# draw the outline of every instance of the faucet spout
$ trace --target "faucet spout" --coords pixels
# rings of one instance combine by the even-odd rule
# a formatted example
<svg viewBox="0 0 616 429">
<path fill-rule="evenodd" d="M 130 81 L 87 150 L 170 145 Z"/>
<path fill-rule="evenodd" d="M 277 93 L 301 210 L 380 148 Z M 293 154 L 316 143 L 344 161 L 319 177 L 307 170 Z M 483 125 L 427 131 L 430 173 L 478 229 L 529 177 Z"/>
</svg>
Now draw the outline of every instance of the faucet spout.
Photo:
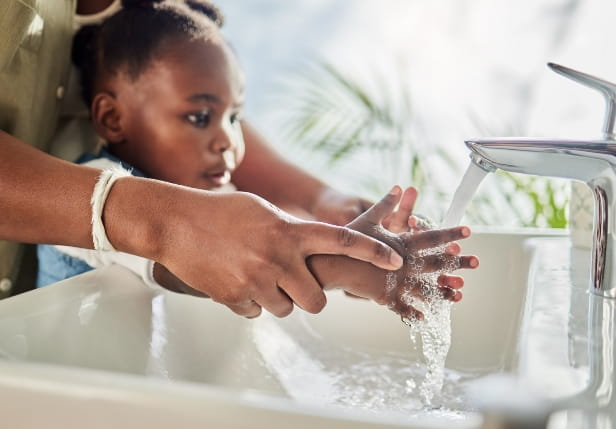
<svg viewBox="0 0 616 429">
<path fill-rule="evenodd" d="M 595 294 L 616 299 L 616 223 L 614 219 L 616 215 L 616 142 L 612 140 L 580 141 L 572 140 L 510 138 L 481 139 L 469 140 L 465 142 L 471 153 L 471 160 L 486 171 L 501 169 L 510 172 L 571 179 L 585 182 L 592 190 L 595 198 L 593 254 L 592 259 L 590 290 Z"/>
</svg>

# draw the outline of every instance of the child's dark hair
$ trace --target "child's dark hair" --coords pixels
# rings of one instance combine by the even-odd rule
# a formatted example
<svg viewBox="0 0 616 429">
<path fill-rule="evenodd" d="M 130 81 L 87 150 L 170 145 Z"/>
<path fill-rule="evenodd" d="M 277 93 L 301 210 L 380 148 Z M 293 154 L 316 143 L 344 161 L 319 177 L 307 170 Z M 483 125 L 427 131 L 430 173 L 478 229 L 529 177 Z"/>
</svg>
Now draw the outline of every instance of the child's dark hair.
<svg viewBox="0 0 616 429">
<path fill-rule="evenodd" d="M 211 33 L 214 28 L 222 26 L 224 19 L 219 10 L 207 0 L 122 0 L 122 9 L 99 25 L 84 26 L 77 33 L 73 41 L 72 60 L 81 72 L 82 96 L 87 105 L 91 105 L 95 83 L 104 75 L 112 75 L 121 70 L 127 73 L 131 79 L 136 79 L 147 67 L 164 42 L 178 38 L 193 38 Z"/>
</svg>

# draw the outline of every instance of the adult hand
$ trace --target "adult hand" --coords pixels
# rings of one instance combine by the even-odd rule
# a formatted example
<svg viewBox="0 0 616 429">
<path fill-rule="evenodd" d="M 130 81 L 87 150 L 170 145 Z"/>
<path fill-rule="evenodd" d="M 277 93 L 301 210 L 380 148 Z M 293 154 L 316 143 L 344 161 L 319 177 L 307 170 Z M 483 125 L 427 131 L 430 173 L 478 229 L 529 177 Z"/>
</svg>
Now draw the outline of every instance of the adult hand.
<svg viewBox="0 0 616 429">
<path fill-rule="evenodd" d="M 236 313 L 248 317 L 257 317 L 263 308 L 280 317 L 286 316 L 292 311 L 294 302 L 306 311 L 316 313 L 322 309 L 326 301 L 321 287 L 307 268 L 305 260 L 310 254 L 340 254 L 372 263 L 384 269 L 398 269 L 402 264 L 402 259 L 389 247 L 374 239 L 347 228 L 316 222 L 303 221 L 283 212 L 262 198 L 246 193 L 217 194 L 164 183 L 171 191 L 157 196 L 170 202 L 160 210 L 165 215 L 156 229 L 157 247 L 151 258 L 164 265 L 182 281 L 228 307 Z M 121 187 L 117 185 L 112 189 L 108 202 L 120 196 Z M 113 225 L 113 219 L 107 220 L 107 205 L 104 222 Z M 114 237 L 109 238 L 115 245 Z"/>
</svg>

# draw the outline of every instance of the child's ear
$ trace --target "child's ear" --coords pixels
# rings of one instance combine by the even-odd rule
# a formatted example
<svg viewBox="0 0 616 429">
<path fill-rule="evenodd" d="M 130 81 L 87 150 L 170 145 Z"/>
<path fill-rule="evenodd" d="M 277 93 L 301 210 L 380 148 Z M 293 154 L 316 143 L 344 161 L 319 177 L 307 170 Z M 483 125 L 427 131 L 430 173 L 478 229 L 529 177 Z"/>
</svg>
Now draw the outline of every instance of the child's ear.
<svg viewBox="0 0 616 429">
<path fill-rule="evenodd" d="M 92 102 L 91 111 L 93 124 L 98 134 L 109 143 L 121 143 L 125 138 L 121 118 L 121 113 L 116 96 L 109 92 L 98 92 Z"/>
</svg>

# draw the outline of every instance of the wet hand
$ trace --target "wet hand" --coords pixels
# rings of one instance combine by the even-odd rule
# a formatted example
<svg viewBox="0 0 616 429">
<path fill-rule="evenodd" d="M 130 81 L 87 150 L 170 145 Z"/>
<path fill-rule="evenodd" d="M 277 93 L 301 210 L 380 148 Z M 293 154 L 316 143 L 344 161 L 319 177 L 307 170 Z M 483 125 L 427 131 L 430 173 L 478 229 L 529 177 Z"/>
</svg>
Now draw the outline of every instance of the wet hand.
<svg viewBox="0 0 616 429">
<path fill-rule="evenodd" d="M 408 188 L 402 193 L 400 187 L 395 187 L 384 198 L 355 220 L 348 225 L 352 228 L 357 229 L 389 244 L 401 254 L 405 255 L 405 264 L 402 269 L 390 274 L 387 279 L 388 284 L 382 296 L 376 300 L 405 317 L 413 316 L 420 319 L 424 316 L 409 303 L 409 297 L 416 297 L 421 299 L 434 298 L 426 296 L 431 292 L 426 288 L 426 276 L 438 274 L 435 285 L 440 298 L 457 302 L 463 297 L 460 291 L 464 284 L 462 277 L 447 274 L 461 268 L 473 269 L 477 267 L 480 261 L 474 256 L 460 256 L 460 245 L 456 242 L 471 235 L 468 227 L 457 227 L 440 230 L 426 230 L 427 226 L 425 222 L 421 223 L 411 214 L 417 197 L 417 191 L 413 188 Z"/>
<path fill-rule="evenodd" d="M 450 237 L 467 238 L 470 234 L 470 230 L 466 227 L 458 227 L 445 230 L 435 230 L 412 234 L 415 237 L 420 236 L 419 243 L 409 244 L 410 250 L 405 259 L 405 264 L 402 269 L 388 274 L 386 292 L 383 301 L 391 309 L 405 318 L 422 320 L 424 316 L 413 304 L 414 300 L 429 301 L 436 299 L 443 299 L 454 302 L 458 302 L 463 298 L 460 289 L 465 285 L 462 277 L 448 274 L 459 269 L 475 269 L 480 265 L 477 256 L 459 256 L 460 246 L 456 243 L 452 245 L 446 245 Z M 424 242 L 428 242 L 430 247 L 424 247 Z"/>
</svg>

